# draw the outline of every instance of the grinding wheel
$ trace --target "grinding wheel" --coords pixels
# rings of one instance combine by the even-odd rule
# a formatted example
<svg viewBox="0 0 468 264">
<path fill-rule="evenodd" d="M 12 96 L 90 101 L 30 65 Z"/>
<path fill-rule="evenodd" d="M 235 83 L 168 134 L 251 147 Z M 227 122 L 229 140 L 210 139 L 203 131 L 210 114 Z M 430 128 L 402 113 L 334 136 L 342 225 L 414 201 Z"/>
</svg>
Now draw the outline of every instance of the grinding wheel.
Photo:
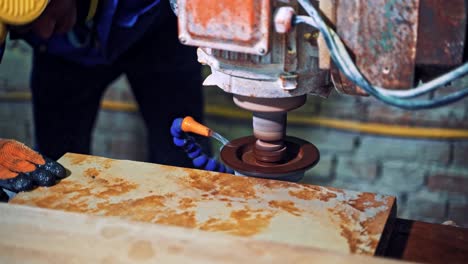
<svg viewBox="0 0 468 264">
<path fill-rule="evenodd" d="M 256 140 L 255 136 L 247 136 L 232 141 L 225 145 L 221 151 L 221 158 L 225 164 L 235 170 L 237 174 L 255 177 L 291 181 L 299 181 L 303 177 L 305 172 L 317 164 L 320 158 L 319 150 L 312 144 L 304 140 L 294 137 L 287 136 L 284 141 L 286 148 L 286 152 L 284 160 L 276 163 L 266 163 L 256 160 L 254 153 L 254 148 Z"/>
</svg>

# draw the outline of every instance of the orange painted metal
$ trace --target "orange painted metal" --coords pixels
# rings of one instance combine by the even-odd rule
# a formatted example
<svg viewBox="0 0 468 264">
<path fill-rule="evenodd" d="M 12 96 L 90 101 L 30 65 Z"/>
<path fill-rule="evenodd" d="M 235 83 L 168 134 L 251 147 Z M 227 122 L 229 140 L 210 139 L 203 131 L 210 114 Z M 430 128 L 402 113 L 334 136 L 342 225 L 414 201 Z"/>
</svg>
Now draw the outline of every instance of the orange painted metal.
<svg viewBox="0 0 468 264">
<path fill-rule="evenodd" d="M 219 0 L 215 1 L 209 0 L 178 0 L 179 12 L 179 38 L 182 43 L 189 45 L 256 54 L 266 54 L 268 51 L 269 31 L 271 23 L 271 9 L 269 0 Z"/>
</svg>

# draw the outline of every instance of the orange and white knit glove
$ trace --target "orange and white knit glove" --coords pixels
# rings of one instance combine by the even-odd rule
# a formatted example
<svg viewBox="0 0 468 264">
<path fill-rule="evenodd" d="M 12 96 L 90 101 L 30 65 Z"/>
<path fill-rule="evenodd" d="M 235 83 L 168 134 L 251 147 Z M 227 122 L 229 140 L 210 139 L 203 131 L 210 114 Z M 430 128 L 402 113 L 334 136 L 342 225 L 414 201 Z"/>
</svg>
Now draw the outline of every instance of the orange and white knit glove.
<svg viewBox="0 0 468 264">
<path fill-rule="evenodd" d="M 66 177 L 66 173 L 65 168 L 58 163 L 48 158 L 44 157 L 18 141 L 6 139 L 0 139 L 0 187 L 15 192 L 25 191 L 30 190 L 37 186 L 52 186 L 60 179 Z"/>
</svg>

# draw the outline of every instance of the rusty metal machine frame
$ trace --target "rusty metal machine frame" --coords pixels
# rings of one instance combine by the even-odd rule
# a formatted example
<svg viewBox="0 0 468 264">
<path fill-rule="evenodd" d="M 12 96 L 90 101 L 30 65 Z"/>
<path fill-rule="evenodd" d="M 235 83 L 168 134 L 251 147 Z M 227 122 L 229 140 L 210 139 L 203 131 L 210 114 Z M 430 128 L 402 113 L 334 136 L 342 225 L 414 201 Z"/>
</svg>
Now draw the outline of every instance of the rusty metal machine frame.
<svg viewBox="0 0 468 264">
<path fill-rule="evenodd" d="M 182 43 L 203 48 L 199 55 L 201 62 L 210 65 L 215 75 L 207 81 L 208 85 L 216 84 L 226 91 L 249 96 L 248 91 L 252 86 L 242 80 L 255 79 L 263 81 L 277 80 L 277 92 L 272 92 L 273 88 L 269 89 L 267 93 L 258 95 L 265 97 L 283 97 L 296 96 L 306 93 L 327 96 L 328 78 L 312 78 L 316 85 L 308 81 L 302 86 L 300 80 L 308 80 L 301 73 L 301 61 L 319 59 L 320 69 L 309 66 L 309 76 L 314 72 L 318 76 L 329 72 L 333 78 L 335 88 L 340 92 L 356 95 L 367 94 L 346 79 L 331 63 L 323 63 L 330 58 L 317 55 L 326 52 L 326 48 L 314 32 L 305 32 L 299 29 L 285 34 L 280 34 L 273 28 L 273 19 L 280 6 L 293 6 L 299 15 L 300 11 L 295 0 L 221 0 L 217 1 L 203 0 L 178 0 L 179 12 L 179 37 Z M 356 59 L 356 63 L 366 78 L 376 85 L 390 89 L 408 89 L 421 79 L 426 80 L 433 78 L 443 72 L 466 61 L 466 37 L 467 5 L 465 0 L 444 1 L 440 0 L 323 0 L 313 2 L 322 9 L 323 14 L 327 17 Z M 282 64 L 283 72 L 267 74 L 277 64 Z M 286 52 L 282 52 L 283 47 L 278 47 L 278 41 L 287 47 Z M 233 88 L 236 82 L 245 89 Z M 236 79 L 223 74 L 241 77 Z M 220 80 L 214 81 L 214 76 Z"/>
<path fill-rule="evenodd" d="M 437 68 L 443 72 L 463 63 L 464 57 L 466 30 L 466 0 L 455 0 L 456 8 L 446 1 L 436 0 L 245 0 L 178 0 L 179 12 L 179 39 L 184 44 L 198 46 L 198 61 L 211 67 L 211 75 L 205 79 L 204 85 L 214 85 L 234 95 L 234 102 L 240 107 L 253 112 L 253 133 L 255 137 L 248 141 L 254 157 L 247 159 L 248 148 L 237 145 L 226 155 L 222 155 L 223 161 L 239 173 L 257 177 L 291 179 L 283 176 L 292 174 L 303 175 L 303 171 L 316 163 L 315 159 L 308 160 L 298 173 L 292 163 L 296 158 L 305 161 L 303 157 L 285 154 L 290 142 L 285 141 L 286 135 L 287 112 L 303 105 L 307 94 L 328 97 L 333 86 L 340 92 L 353 95 L 372 95 L 385 103 L 406 109 L 423 109 L 447 104 L 457 98 L 468 95 L 468 88 L 455 96 L 430 100 L 408 101 L 400 99 L 419 96 L 424 88 L 435 89 L 442 85 L 432 86 L 436 81 L 410 91 L 389 91 L 394 90 L 409 90 L 422 79 L 431 79 L 441 74 L 437 72 L 420 70 Z M 292 107 L 270 109 L 282 100 L 295 102 Z M 277 176 L 272 169 L 279 164 L 287 168 Z M 468 71 L 468 64 L 462 66 L 465 75 Z M 405 95 L 385 96 L 389 93 Z M 307 27 L 293 25 L 305 23 Z M 454 70 L 447 75 L 455 76 Z M 312 144 L 307 143 L 309 148 L 315 148 Z M 341 44 L 338 49 L 336 37 Z M 444 37 L 439 40 L 437 33 Z M 452 78 L 442 84 L 447 84 Z"/>
<path fill-rule="evenodd" d="M 269 49 L 269 36 L 271 24 L 271 13 L 270 0 L 219 0 L 215 1 L 209 0 L 179 0 L 178 4 L 179 8 L 178 12 L 179 20 L 179 38 L 182 43 L 189 45 L 254 54 L 263 55 L 267 53 Z"/>
<path fill-rule="evenodd" d="M 411 87 L 421 79 L 425 81 L 435 77 L 455 66 L 462 65 L 466 34 L 467 10 L 466 1 L 462 0 L 447 1 L 439 0 L 399 0 L 395 1 L 381 0 L 333 0 L 335 5 L 333 9 L 328 12 L 327 17 L 336 17 L 336 28 L 338 33 L 355 57 L 357 65 L 365 77 L 374 84 L 389 89 L 407 89 Z M 339 80 L 339 84 L 336 88 L 342 92 L 350 94 L 363 95 L 362 91 L 332 68 L 334 79 Z"/>
</svg>

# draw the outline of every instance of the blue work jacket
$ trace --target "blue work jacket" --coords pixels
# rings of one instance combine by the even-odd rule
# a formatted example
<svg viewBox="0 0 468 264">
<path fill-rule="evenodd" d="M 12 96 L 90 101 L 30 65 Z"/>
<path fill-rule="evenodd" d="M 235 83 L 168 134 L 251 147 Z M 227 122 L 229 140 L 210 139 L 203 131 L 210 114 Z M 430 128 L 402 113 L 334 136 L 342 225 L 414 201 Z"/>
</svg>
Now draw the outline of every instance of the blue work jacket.
<svg viewBox="0 0 468 264">
<path fill-rule="evenodd" d="M 85 24 L 83 23 L 77 24 L 69 34 L 58 35 L 54 36 L 48 40 L 43 40 L 31 34 L 20 36 L 35 48 L 40 48 L 50 53 L 81 64 L 87 65 L 110 64 L 120 55 L 142 36 L 155 21 L 155 17 L 160 15 L 161 11 L 158 7 L 160 0 L 100 0 L 97 15 L 92 20 Z"/>
</svg>

